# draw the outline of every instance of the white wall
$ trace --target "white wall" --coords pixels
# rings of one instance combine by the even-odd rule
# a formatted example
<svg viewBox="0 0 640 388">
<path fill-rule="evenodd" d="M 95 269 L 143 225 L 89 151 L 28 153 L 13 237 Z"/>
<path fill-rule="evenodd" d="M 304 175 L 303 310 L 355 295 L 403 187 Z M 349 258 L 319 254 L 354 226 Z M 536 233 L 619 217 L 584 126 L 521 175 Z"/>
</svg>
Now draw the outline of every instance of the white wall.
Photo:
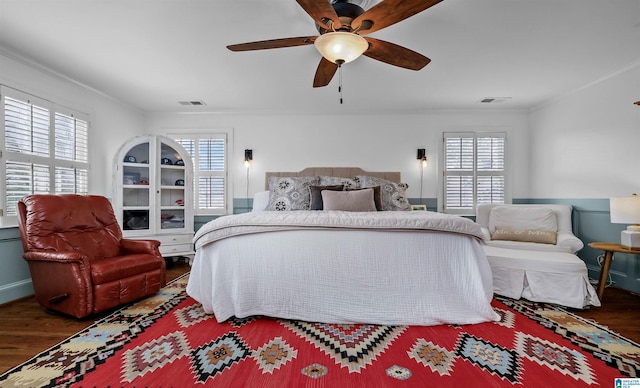
<svg viewBox="0 0 640 388">
<path fill-rule="evenodd" d="M 149 115 L 146 128 L 149 134 L 164 134 L 185 131 L 203 132 L 223 128 L 234 128 L 234 148 L 231 152 L 234 198 L 246 197 L 246 174 L 243 163 L 244 149 L 253 149 L 254 158 L 250 175 L 249 195 L 264 189 L 264 172 L 269 171 L 297 171 L 307 167 L 358 167 L 373 171 L 401 171 L 403 181 L 409 184 L 408 197 L 419 197 L 420 171 L 416 156 L 417 148 L 426 148 L 429 164 L 424 174 L 423 198 L 436 198 L 438 191 L 438 160 L 440 156 L 443 131 L 462 131 L 467 130 L 504 131 L 508 132 L 509 159 L 512 175 L 511 189 L 515 197 L 527 195 L 528 185 L 526 174 L 528 154 L 528 113 L 501 111 L 478 112 L 437 112 L 407 115 L 362 115 L 302 116 L 156 113 Z"/>
<path fill-rule="evenodd" d="M 82 86 L 52 72 L 37 67 L 11 54 L 0 51 L 0 83 L 8 86 L 37 96 L 85 113 L 91 115 L 91 122 L 89 135 L 91 147 L 89 157 L 91 172 L 90 193 L 104 195 L 111 197 L 112 188 L 111 184 L 112 166 L 113 157 L 118 147 L 129 137 L 143 133 L 144 117 L 143 113 L 124 105 L 113 99 Z"/>
<path fill-rule="evenodd" d="M 117 148 L 130 136 L 142 133 L 144 120 L 142 113 L 125 106 L 110 98 L 90 90 L 53 73 L 36 67 L 12 55 L 0 51 L 0 84 L 32 94 L 90 115 L 91 121 L 89 134 L 90 148 L 89 160 L 91 170 L 90 193 L 111 196 L 112 161 Z M 22 297 L 33 294 L 30 275 L 26 261 L 22 259 L 22 247 L 17 229 L 13 227 L 0 230 L 0 251 L 2 251 L 3 269 L 0 273 L 0 304 Z M 13 226 L 10 222 L 6 226 Z"/>
<path fill-rule="evenodd" d="M 608 198 L 612 196 L 624 196 L 640 192 L 639 148 L 640 144 L 640 107 L 632 103 L 640 99 L 640 63 L 628 69 L 594 83 L 561 98 L 555 99 L 531 113 L 530 186 L 530 197 L 535 198 Z"/>
</svg>

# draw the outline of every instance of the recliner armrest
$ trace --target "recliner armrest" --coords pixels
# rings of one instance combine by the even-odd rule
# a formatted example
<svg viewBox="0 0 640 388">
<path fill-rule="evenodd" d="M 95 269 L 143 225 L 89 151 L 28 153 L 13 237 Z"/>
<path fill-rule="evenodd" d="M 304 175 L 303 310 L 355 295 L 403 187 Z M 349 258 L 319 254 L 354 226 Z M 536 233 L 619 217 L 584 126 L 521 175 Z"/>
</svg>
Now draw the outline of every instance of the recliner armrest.
<svg viewBox="0 0 640 388">
<path fill-rule="evenodd" d="M 84 255 L 77 252 L 69 251 L 71 252 L 59 252 L 47 251 L 43 250 L 41 251 L 28 251 L 23 254 L 24 259 L 28 261 L 37 261 L 58 262 L 63 263 L 84 262 L 88 260 L 87 256 Z"/>
<path fill-rule="evenodd" d="M 139 253 L 147 253 L 160 255 L 158 248 L 160 245 L 160 241 L 156 240 L 141 240 L 125 239 L 121 239 L 121 246 L 124 254 Z"/>
<path fill-rule="evenodd" d="M 571 250 L 571 253 L 576 253 L 584 247 L 584 243 L 571 232 L 563 231 L 558 231 L 557 236 L 557 240 L 556 245 L 559 246 L 564 247 Z"/>
</svg>

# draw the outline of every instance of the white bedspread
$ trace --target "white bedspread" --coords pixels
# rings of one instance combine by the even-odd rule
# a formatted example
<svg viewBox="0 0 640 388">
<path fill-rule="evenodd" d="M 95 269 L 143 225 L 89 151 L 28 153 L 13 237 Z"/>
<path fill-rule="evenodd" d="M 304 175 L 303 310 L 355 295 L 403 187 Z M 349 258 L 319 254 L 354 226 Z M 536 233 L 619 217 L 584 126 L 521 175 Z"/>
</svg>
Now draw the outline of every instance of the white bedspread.
<svg viewBox="0 0 640 388">
<path fill-rule="evenodd" d="M 197 249 L 210 242 L 236 235 L 274 231 L 301 229 L 367 229 L 433 231 L 451 232 L 469 235 L 482 239 L 482 230 L 477 224 L 466 218 L 439 213 L 419 211 L 413 212 L 386 211 L 380 212 L 313 211 L 292 211 L 288 212 L 274 211 L 255 212 L 221 217 L 208 223 L 198 230 L 194 237 L 195 248 Z"/>
<path fill-rule="evenodd" d="M 498 320 L 498 316 L 489 305 L 493 296 L 492 273 L 479 239 L 481 232 L 472 221 L 458 217 L 426 212 L 380 212 L 367 214 L 335 212 L 272 212 L 222 217 L 201 228 L 194 239 L 197 249 L 187 289 L 188 294 L 201 303 L 206 313 L 214 313 L 219 323 L 233 316 L 265 315 L 282 318 L 334 323 L 368 323 L 398 325 L 470 324 Z M 310 217 L 322 221 L 311 225 L 299 220 Z M 268 224 L 276 227 L 267 233 Z M 230 239 L 232 232 L 240 232 Z M 410 230 L 412 224 L 418 229 Z"/>
</svg>

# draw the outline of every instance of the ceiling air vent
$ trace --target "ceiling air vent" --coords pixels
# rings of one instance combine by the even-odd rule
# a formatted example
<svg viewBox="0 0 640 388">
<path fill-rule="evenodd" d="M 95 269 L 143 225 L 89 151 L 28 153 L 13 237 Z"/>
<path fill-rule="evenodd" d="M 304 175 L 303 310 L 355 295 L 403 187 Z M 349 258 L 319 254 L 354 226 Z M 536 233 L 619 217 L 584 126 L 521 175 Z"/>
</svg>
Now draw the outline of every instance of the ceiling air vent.
<svg viewBox="0 0 640 388">
<path fill-rule="evenodd" d="M 512 98 L 510 97 L 487 97 L 482 99 L 478 102 L 483 103 L 502 103 Z"/>
<path fill-rule="evenodd" d="M 202 106 L 207 105 L 202 101 L 180 101 L 178 102 L 180 105 L 187 106 Z"/>
</svg>

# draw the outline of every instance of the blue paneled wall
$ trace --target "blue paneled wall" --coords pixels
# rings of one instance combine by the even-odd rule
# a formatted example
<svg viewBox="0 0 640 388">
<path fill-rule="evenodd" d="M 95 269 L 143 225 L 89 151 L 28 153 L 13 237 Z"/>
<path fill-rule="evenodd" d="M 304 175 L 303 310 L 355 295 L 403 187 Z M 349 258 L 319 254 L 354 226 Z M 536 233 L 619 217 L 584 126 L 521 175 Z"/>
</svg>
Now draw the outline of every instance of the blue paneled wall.
<svg viewBox="0 0 640 388">
<path fill-rule="evenodd" d="M 0 258 L 2 269 L 0 272 L 0 304 L 29 295 L 33 294 L 33 290 L 27 262 L 22 257 L 23 251 L 18 228 L 6 228 L 0 230 Z"/>
<path fill-rule="evenodd" d="M 522 203 L 543 204 L 547 203 L 568 204 L 573 206 L 573 219 L 574 233 L 585 243 L 585 247 L 577 255 L 586 262 L 590 277 L 598 280 L 600 273 L 599 257 L 604 252 L 588 247 L 589 242 L 605 242 L 620 243 L 620 232 L 625 229 L 627 225 L 611 224 L 609 210 L 609 199 L 514 199 L 513 203 Z M 640 256 L 616 253 L 610 271 L 610 280 L 618 287 L 640 293 Z"/>
</svg>

